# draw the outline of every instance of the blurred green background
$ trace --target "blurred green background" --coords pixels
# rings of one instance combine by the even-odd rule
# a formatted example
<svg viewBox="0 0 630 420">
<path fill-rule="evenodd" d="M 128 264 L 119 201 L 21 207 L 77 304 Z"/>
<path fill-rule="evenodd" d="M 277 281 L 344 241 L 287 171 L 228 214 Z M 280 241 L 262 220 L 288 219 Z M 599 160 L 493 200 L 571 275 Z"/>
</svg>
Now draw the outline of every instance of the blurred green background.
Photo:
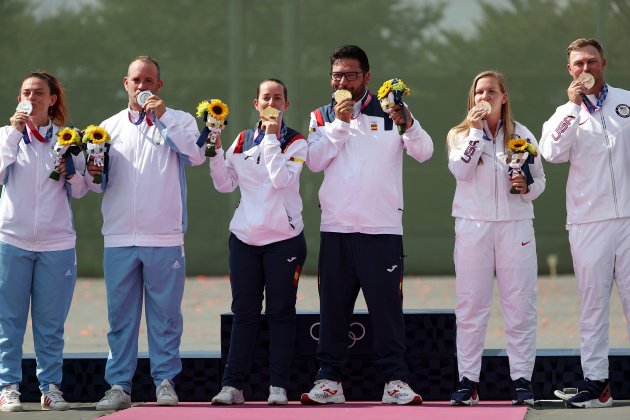
<svg viewBox="0 0 630 420">
<path fill-rule="evenodd" d="M 218 97 L 230 105 L 229 124 L 222 137 L 228 145 L 240 130 L 252 126 L 257 118 L 252 104 L 258 82 L 271 76 L 287 82 L 291 107 L 286 116 L 289 125 L 307 134 L 309 111 L 329 101 L 329 55 L 336 46 L 350 43 L 359 45 L 367 51 L 372 69 L 371 89 L 375 92 L 384 80 L 401 76 L 413 92 L 406 102 L 435 142 L 434 158 L 423 164 L 404 158 L 406 274 L 452 274 L 453 220 L 450 215 L 455 182 L 448 169 L 444 142 L 447 131 L 464 118 L 467 93 L 473 77 L 482 70 L 495 69 L 505 73 L 515 117 L 539 137 L 543 123 L 565 99 L 570 78 L 566 68 L 566 46 L 577 37 L 594 37 L 603 43 L 607 60 L 606 78 L 611 85 L 629 89 L 630 0 L 474 0 L 229 0 L 217 1 L 185 0 L 1 0 L 0 5 L 0 54 L 3 62 L 0 81 L 0 112 L 6 125 L 15 108 L 17 94 L 23 77 L 34 69 L 47 69 L 64 83 L 73 125 L 83 127 L 90 123 L 98 123 L 127 105 L 122 79 L 132 58 L 148 53 L 160 62 L 164 87 L 161 94 L 168 106 L 193 112 L 199 100 Z M 219 194 L 213 189 L 206 165 L 187 169 L 189 221 L 186 243 L 188 275 L 226 275 L 228 225 L 240 194 Z M 572 273 L 565 221 L 565 188 L 568 166 L 546 164 L 547 190 L 535 203 L 539 271 L 549 273 L 548 259 L 557 256 L 559 273 Z M 92 193 L 73 203 L 78 240 L 79 276 L 102 277 L 101 196 Z M 305 169 L 301 177 L 308 252 L 305 273 L 316 273 L 319 237 L 319 212 L 317 194 L 322 177 Z"/>
</svg>

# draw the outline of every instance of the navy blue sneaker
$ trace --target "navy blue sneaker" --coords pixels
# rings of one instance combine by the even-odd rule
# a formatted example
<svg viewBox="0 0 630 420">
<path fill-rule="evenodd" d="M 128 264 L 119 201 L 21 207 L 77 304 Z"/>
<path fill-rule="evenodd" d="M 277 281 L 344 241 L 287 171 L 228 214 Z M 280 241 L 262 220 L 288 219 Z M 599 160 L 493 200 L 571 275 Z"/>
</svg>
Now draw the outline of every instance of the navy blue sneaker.
<svg viewBox="0 0 630 420">
<path fill-rule="evenodd" d="M 534 406 L 534 395 L 531 383 L 530 381 L 522 377 L 512 382 L 512 405 L 525 405 Z"/>
<path fill-rule="evenodd" d="M 566 402 L 566 406 L 570 408 L 601 408 L 610 407 L 613 405 L 613 401 L 608 380 L 596 381 L 585 378 L 584 382 L 579 386 L 576 394 L 567 399 L 563 398 Z M 555 394 L 559 396 L 558 393 Z"/>
<path fill-rule="evenodd" d="M 478 404 L 479 400 L 477 388 L 477 382 L 470 381 L 467 377 L 463 377 L 459 384 L 457 391 L 452 394 L 451 398 L 450 405 L 455 406 L 470 406 Z"/>
</svg>

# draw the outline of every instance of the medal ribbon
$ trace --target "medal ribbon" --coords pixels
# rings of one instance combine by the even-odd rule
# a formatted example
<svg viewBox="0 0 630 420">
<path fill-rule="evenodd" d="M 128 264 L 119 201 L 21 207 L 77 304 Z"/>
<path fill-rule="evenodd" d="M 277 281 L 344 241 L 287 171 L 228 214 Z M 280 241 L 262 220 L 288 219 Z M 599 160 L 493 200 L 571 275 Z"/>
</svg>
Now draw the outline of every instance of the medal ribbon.
<svg viewBox="0 0 630 420">
<path fill-rule="evenodd" d="M 26 126 L 28 127 L 28 131 L 39 141 L 43 143 L 47 142 L 52 138 L 53 125 L 51 124 L 46 133 L 45 137 L 42 136 L 37 129 L 30 120 L 26 120 Z M 22 135 L 25 144 L 30 144 L 30 139 L 28 135 L 27 128 L 24 128 Z"/>
<path fill-rule="evenodd" d="M 265 131 L 261 129 L 261 126 L 262 122 L 259 122 L 258 126 L 258 130 L 259 132 L 255 139 L 254 140 L 254 144 L 257 145 L 262 141 L 265 135 Z M 281 139 L 286 132 L 286 125 L 283 120 L 281 124 L 281 127 L 278 138 Z"/>
<path fill-rule="evenodd" d="M 358 117 L 361 113 L 367 106 L 371 101 L 373 96 L 371 92 L 368 91 L 364 101 L 363 102 L 357 115 L 357 117 L 352 116 L 351 119 L 357 119 Z"/>
<path fill-rule="evenodd" d="M 608 88 L 606 82 L 601 89 L 600 95 L 595 105 L 593 105 L 586 95 L 582 94 L 582 100 L 587 109 L 591 114 L 601 108 L 606 97 L 608 92 Z"/>
<path fill-rule="evenodd" d="M 143 110 L 142 110 L 139 115 L 138 120 L 134 122 L 132 118 L 131 114 L 128 110 L 128 117 L 130 122 L 137 126 L 141 124 L 145 117 L 146 115 L 146 120 L 148 125 L 151 126 L 154 124 L 152 120 L 156 120 L 158 118 L 156 118 L 154 113 L 151 114 L 150 118 L 145 114 L 147 113 Z"/>
</svg>

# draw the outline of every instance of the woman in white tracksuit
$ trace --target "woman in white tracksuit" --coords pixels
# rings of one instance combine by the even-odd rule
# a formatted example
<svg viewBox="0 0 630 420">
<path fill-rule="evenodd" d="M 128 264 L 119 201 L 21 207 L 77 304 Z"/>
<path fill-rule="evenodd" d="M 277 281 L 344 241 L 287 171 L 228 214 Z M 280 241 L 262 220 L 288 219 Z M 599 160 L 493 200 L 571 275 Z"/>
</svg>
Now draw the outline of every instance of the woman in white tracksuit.
<svg viewBox="0 0 630 420">
<path fill-rule="evenodd" d="M 460 383 L 451 400 L 451 405 L 473 405 L 478 403 L 477 385 L 479 381 L 485 336 L 492 303 L 494 274 L 496 274 L 503 311 L 508 354 L 512 381 L 513 404 L 534 404 L 534 397 L 530 381 L 535 361 L 536 333 L 535 285 L 537 277 L 537 263 L 533 221 L 533 202 L 545 189 L 545 178 L 540 157 L 533 158 L 533 162 L 523 166 L 524 174 L 511 176 L 509 162 L 512 157 L 507 148 L 508 139 L 524 138 L 537 148 L 536 141 L 530 130 L 512 119 L 506 85 L 502 75 L 494 71 L 484 71 L 474 78 L 468 97 L 468 113 L 465 119 L 448 133 L 449 167 L 457 182 L 451 215 L 455 218 L 455 244 L 454 257 L 456 276 L 457 357 Z"/>
<path fill-rule="evenodd" d="M 302 203 L 299 191 L 299 180 L 307 152 L 307 142 L 301 134 L 284 124 L 281 117 L 289 106 L 286 86 L 279 79 L 266 79 L 259 85 L 254 105 L 262 120 L 256 128 L 242 131 L 225 154 L 217 142 L 217 156 L 210 158 L 210 172 L 215 188 L 224 194 L 240 188 L 241 199 L 230 224 L 229 255 L 230 278 L 232 294 L 232 311 L 234 315 L 228 356 L 222 379 L 222 390 L 212 400 L 212 404 L 240 404 L 244 402 L 243 391 L 250 374 L 264 292 L 266 317 L 269 325 L 269 404 L 288 404 L 287 389 L 294 350 L 296 313 L 295 307 L 299 276 L 306 257 L 306 244 L 303 232 Z M 271 106 L 282 114 L 274 116 L 266 116 Z"/>
<path fill-rule="evenodd" d="M 55 153 L 53 149 L 59 132 L 68 115 L 61 85 L 54 76 L 42 71 L 29 73 L 22 83 L 19 96 L 21 107 L 10 119 L 11 125 L 0 128 L 0 181 L 3 186 L 0 206 L 0 411 L 22 411 L 18 388 L 22 378 L 22 346 L 30 306 L 38 377 L 42 394 L 41 405 L 43 410 L 67 410 L 69 405 L 63 398 L 59 389 L 62 379 L 64 323 L 71 303 L 76 277 L 75 231 L 73 227 L 70 197 L 81 198 L 88 190 L 83 174 L 85 165 L 82 155 L 71 158 L 77 173 L 72 173 L 65 159 L 59 165 L 60 181 L 48 178 L 55 167 Z"/>
</svg>

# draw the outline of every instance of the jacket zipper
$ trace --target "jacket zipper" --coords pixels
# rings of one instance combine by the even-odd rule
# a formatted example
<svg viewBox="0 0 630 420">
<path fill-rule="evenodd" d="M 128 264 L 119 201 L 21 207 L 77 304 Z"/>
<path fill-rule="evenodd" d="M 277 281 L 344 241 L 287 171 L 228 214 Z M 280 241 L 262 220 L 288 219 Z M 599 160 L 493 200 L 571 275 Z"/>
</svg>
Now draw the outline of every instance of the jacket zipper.
<svg viewBox="0 0 630 420">
<path fill-rule="evenodd" d="M 616 217 L 619 217 L 618 204 L 617 196 L 616 191 L 616 186 L 612 156 L 612 145 L 609 138 L 603 113 L 600 109 L 600 118 L 602 123 L 608 151 L 608 157 L 610 173 L 612 185 L 612 191 L 614 203 Z"/>
</svg>

